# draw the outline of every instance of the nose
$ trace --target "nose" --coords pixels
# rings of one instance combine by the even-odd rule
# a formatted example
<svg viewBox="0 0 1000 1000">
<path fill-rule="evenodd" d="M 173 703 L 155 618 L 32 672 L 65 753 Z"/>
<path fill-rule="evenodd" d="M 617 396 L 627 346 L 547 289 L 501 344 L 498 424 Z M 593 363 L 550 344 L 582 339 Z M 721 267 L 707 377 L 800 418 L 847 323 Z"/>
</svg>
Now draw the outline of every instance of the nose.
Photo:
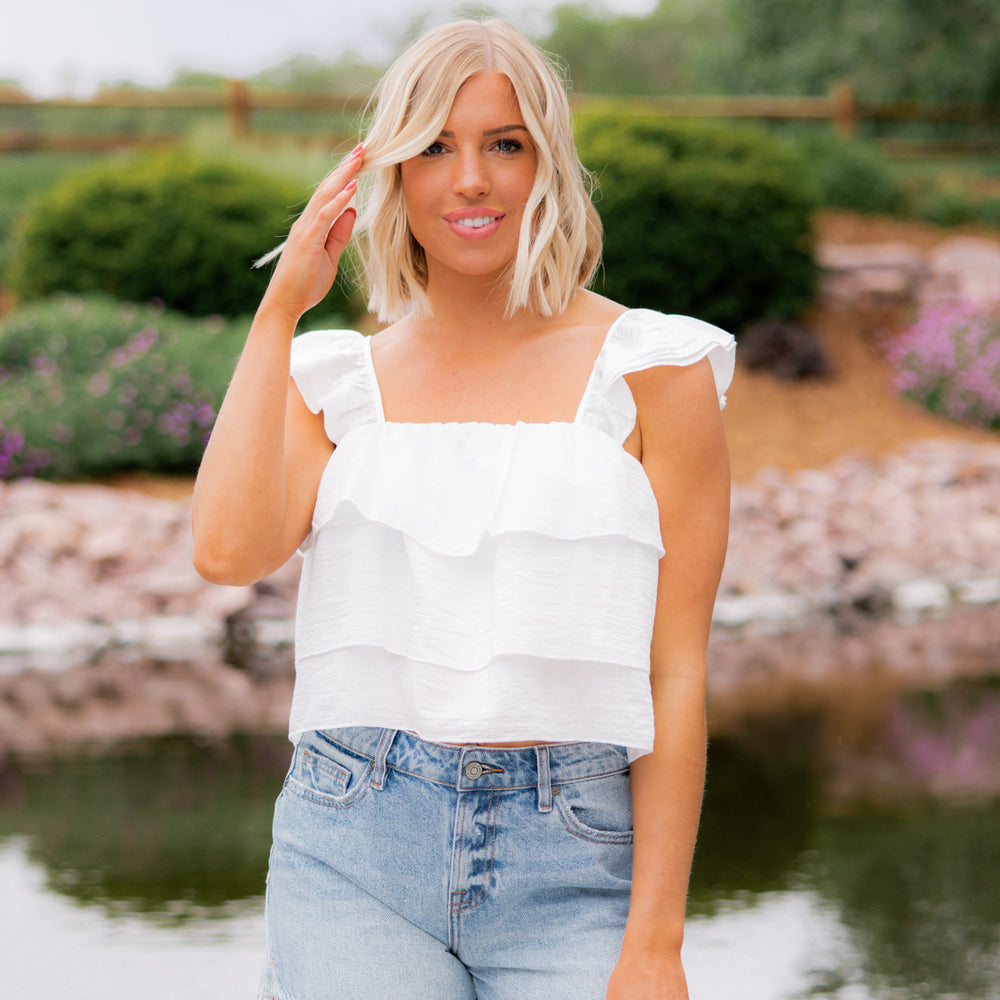
<svg viewBox="0 0 1000 1000">
<path fill-rule="evenodd" d="M 456 168 L 452 183 L 454 193 L 463 197 L 472 199 L 486 196 L 491 190 L 491 186 L 487 166 L 482 157 L 472 153 L 460 156 L 456 160 Z"/>
</svg>

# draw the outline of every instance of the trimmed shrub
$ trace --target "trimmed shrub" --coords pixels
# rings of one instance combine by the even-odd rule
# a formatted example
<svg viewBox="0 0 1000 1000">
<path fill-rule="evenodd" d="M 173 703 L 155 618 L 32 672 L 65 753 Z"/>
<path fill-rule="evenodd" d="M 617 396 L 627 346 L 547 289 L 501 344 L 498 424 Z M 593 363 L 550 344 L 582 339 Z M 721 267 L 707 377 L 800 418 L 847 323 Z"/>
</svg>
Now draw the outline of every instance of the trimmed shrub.
<svg viewBox="0 0 1000 1000">
<path fill-rule="evenodd" d="M 960 422 L 1000 430 L 1000 305 L 986 306 L 959 301 L 935 305 L 925 309 L 912 326 L 892 342 L 887 356 L 895 371 L 893 386 L 896 391 L 920 404 L 933 413 Z"/>
<path fill-rule="evenodd" d="M 605 226 L 603 290 L 599 278 L 596 288 L 627 305 L 690 314 L 735 331 L 760 318 L 795 318 L 811 303 L 818 273 L 811 251 L 811 220 L 818 201 L 806 167 L 791 149 L 760 130 L 675 121 L 651 114 L 625 114 L 611 110 L 578 115 L 576 130 L 581 159 L 597 178 L 600 192 L 594 197 Z"/>
<path fill-rule="evenodd" d="M 104 292 L 121 299 L 139 302 L 157 300 L 188 315 L 240 315 L 254 311 L 267 284 L 268 271 L 252 269 L 251 262 L 279 242 L 303 201 L 303 190 L 290 182 L 223 160 L 209 159 L 181 151 L 141 155 L 123 162 L 115 160 L 66 177 L 37 198 L 23 222 L 10 268 L 10 287 L 23 302 L 58 292 Z M 327 307 L 344 313 L 350 297 L 340 288 L 332 294 Z"/>
</svg>

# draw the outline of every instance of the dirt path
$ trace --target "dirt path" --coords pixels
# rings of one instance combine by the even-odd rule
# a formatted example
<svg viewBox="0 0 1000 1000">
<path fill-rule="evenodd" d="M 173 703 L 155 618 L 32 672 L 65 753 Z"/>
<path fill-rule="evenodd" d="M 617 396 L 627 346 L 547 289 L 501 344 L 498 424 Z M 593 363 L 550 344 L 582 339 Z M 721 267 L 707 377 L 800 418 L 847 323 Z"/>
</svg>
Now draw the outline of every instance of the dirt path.
<svg viewBox="0 0 1000 1000">
<path fill-rule="evenodd" d="M 904 310 L 876 310 L 850 306 L 820 305 L 806 319 L 823 340 L 834 369 L 831 379 L 790 384 L 738 367 L 725 415 L 735 480 L 744 482 L 769 465 L 785 470 L 820 467 L 847 452 L 876 456 L 896 451 L 909 442 L 935 437 L 1000 444 L 1000 435 L 935 418 L 918 407 L 897 398 L 888 388 L 891 371 L 882 358 L 882 344 L 908 320 Z M 955 233 L 916 223 L 830 213 L 818 219 L 819 239 L 839 243 L 909 242 L 925 249 Z"/>
</svg>

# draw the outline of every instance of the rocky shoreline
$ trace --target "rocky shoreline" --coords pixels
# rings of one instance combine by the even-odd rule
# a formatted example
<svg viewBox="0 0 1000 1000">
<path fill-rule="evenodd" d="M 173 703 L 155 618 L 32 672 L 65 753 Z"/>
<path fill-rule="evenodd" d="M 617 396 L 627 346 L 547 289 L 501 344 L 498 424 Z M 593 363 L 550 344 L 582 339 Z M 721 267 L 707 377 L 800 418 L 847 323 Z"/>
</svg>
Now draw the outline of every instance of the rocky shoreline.
<svg viewBox="0 0 1000 1000">
<path fill-rule="evenodd" d="M 229 588 L 207 584 L 192 569 L 188 503 L 105 487 L 25 481 L 0 485 L 0 753 L 37 754 L 87 743 L 180 732 L 214 738 L 245 729 L 280 731 L 285 725 L 291 688 L 291 641 L 298 559 L 255 587 Z M 764 682 L 773 690 L 920 661 L 922 669 L 962 671 L 971 660 L 1000 662 L 1000 445 L 924 442 L 886 460 L 847 456 L 822 469 L 789 474 L 766 470 L 752 483 L 734 485 L 731 544 L 716 607 L 712 654 L 712 693 L 721 706 L 730 694 Z"/>
</svg>

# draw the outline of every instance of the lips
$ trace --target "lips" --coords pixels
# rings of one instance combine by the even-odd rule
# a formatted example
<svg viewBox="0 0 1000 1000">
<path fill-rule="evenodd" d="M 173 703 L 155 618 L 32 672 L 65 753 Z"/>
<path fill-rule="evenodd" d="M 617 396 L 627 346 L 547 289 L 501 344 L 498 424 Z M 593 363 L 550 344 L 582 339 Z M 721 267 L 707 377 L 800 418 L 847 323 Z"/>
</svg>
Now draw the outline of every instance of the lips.
<svg viewBox="0 0 1000 1000">
<path fill-rule="evenodd" d="M 485 239 L 494 234 L 499 228 L 504 217 L 504 213 L 486 209 L 477 210 L 463 210 L 447 213 L 443 216 L 444 221 L 454 233 L 464 239 L 475 240 Z"/>
</svg>

